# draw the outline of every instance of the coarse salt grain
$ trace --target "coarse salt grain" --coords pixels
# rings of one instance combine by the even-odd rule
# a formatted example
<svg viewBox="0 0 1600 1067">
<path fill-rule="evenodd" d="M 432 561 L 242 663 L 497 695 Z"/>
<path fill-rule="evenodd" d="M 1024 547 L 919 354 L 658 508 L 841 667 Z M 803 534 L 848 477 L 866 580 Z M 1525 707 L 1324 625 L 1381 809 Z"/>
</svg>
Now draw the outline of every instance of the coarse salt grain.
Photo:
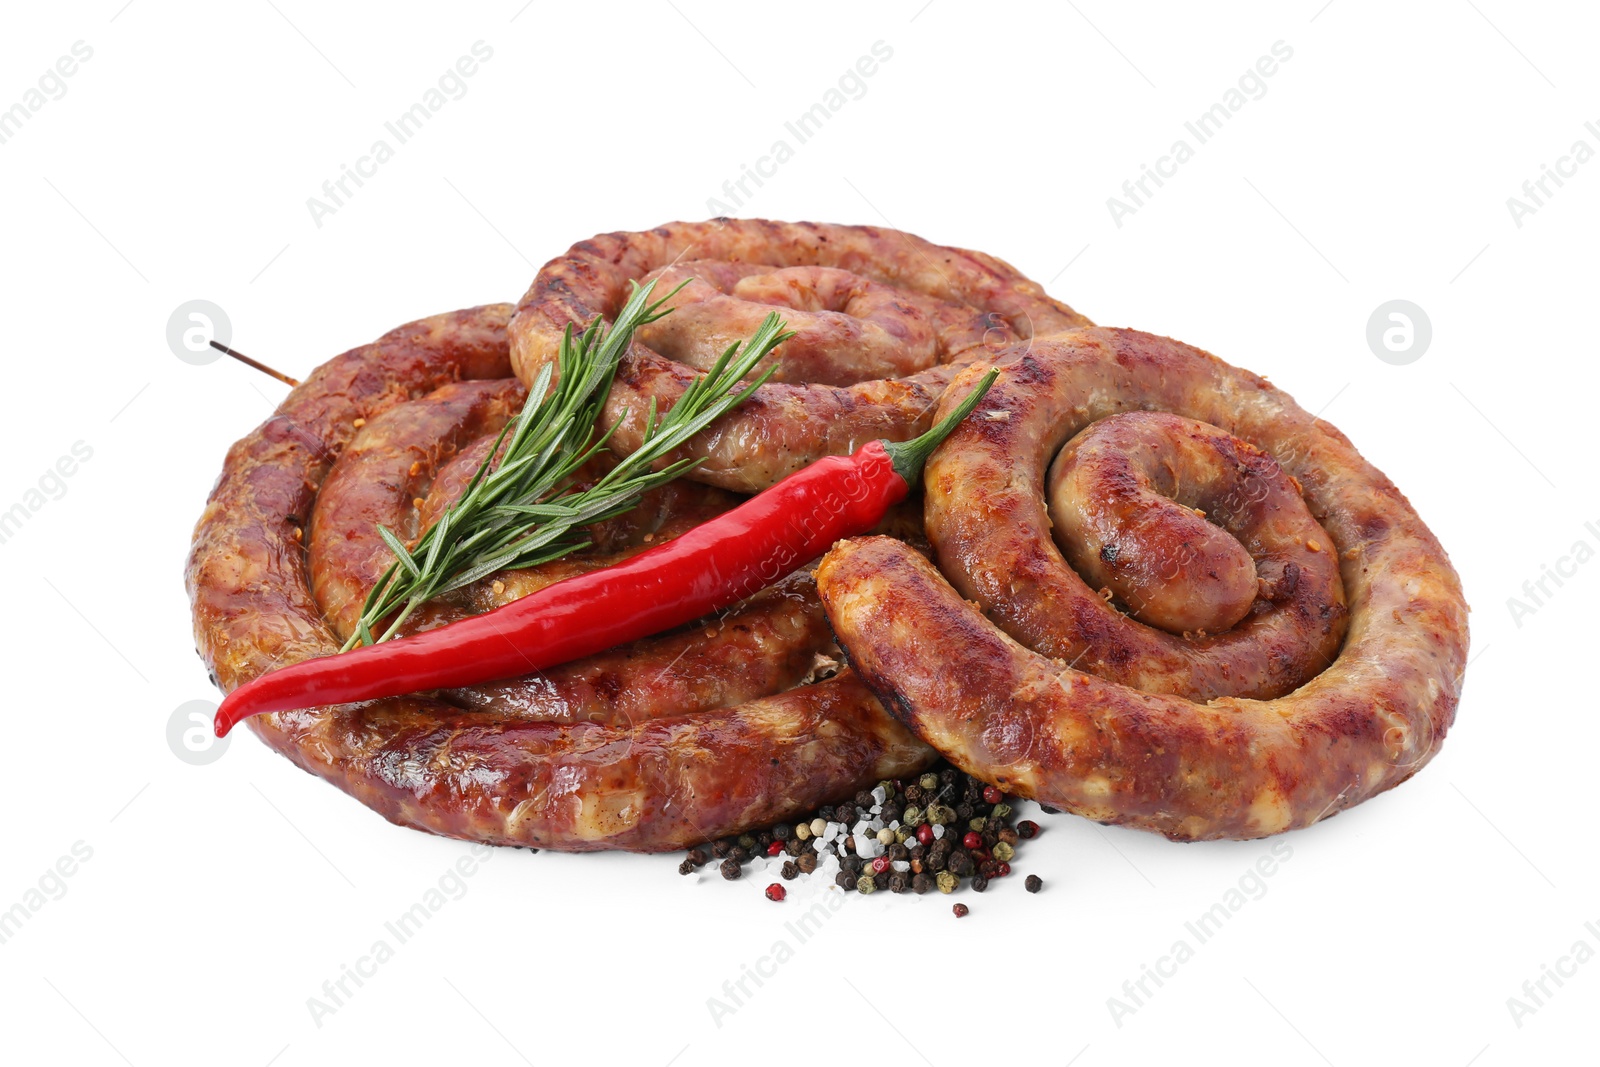
<svg viewBox="0 0 1600 1067">
<path fill-rule="evenodd" d="M 871 795 L 876 805 L 882 805 L 887 798 L 887 792 L 881 785 L 872 789 Z"/>
<path fill-rule="evenodd" d="M 941 824 L 934 824 L 932 827 L 932 834 L 935 839 L 941 839 L 944 835 L 945 827 Z"/>
<path fill-rule="evenodd" d="M 895 872 L 904 873 L 910 871 L 910 862 L 905 860 L 897 860 L 891 862 L 891 867 Z"/>
</svg>

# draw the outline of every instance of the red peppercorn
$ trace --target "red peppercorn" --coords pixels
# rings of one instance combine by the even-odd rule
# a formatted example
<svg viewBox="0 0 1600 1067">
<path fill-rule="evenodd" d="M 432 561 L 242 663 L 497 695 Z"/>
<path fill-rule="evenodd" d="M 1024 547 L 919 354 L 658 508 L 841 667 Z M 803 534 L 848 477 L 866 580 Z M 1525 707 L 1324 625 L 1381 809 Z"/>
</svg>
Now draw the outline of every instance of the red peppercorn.
<svg viewBox="0 0 1600 1067">
<path fill-rule="evenodd" d="M 964 917 L 969 913 L 969 909 L 966 904 L 958 903 L 953 906 L 953 914 L 958 918 Z"/>
<path fill-rule="evenodd" d="M 962 843 L 964 847 L 970 850 L 977 850 L 982 848 L 983 843 L 981 834 L 975 831 L 969 831 L 964 835 Z"/>
<path fill-rule="evenodd" d="M 872 871 L 876 874 L 884 873 L 891 870 L 891 861 L 887 855 L 874 858 L 871 863 Z"/>
<path fill-rule="evenodd" d="M 1000 862 L 997 867 L 997 877 L 1003 877 L 1008 876 L 1011 872 L 1011 865 L 1007 862 Z"/>
<path fill-rule="evenodd" d="M 774 857 L 782 853 L 784 849 L 783 843 L 779 841 L 775 840 L 767 847 L 767 855 Z"/>
<path fill-rule="evenodd" d="M 931 824 L 923 824 L 917 828 L 916 835 L 918 841 L 924 845 L 929 845 L 935 840 Z"/>
<path fill-rule="evenodd" d="M 1039 832 L 1040 828 L 1037 823 L 1031 820 L 1023 820 L 1017 824 L 1016 829 L 1018 834 L 1025 839 L 1030 839 L 1036 836 Z"/>
<path fill-rule="evenodd" d="M 776 902 L 780 902 L 784 900 L 786 896 L 786 891 L 785 887 L 778 883 L 772 883 L 765 889 L 765 894 L 768 899 Z"/>
<path fill-rule="evenodd" d="M 984 800 L 991 805 L 1000 803 L 1005 795 L 997 787 L 990 785 L 984 788 L 983 793 Z"/>
</svg>

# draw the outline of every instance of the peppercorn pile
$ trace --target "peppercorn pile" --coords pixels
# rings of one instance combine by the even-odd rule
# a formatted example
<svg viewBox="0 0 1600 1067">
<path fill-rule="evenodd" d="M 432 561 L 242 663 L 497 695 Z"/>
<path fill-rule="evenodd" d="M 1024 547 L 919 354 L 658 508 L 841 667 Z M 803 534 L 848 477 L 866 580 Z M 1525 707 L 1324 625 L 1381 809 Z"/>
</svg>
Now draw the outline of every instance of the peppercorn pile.
<svg viewBox="0 0 1600 1067">
<path fill-rule="evenodd" d="M 688 875 L 715 861 L 722 876 L 730 881 L 742 877 L 746 863 L 758 856 L 785 857 L 780 874 L 786 882 L 801 875 L 826 877 L 842 888 L 868 894 L 882 890 L 898 893 L 954 892 L 964 884 L 975 892 L 984 892 L 995 879 L 1009 876 L 1019 842 L 1036 836 L 1040 827 L 1027 819 L 1012 825 L 1013 806 L 999 789 L 942 762 L 916 779 L 885 781 L 847 801 L 817 809 L 811 816 L 692 848 L 679 867 L 680 874 Z M 765 891 L 769 899 L 780 902 L 787 895 L 782 883 L 774 883 Z M 1043 881 L 1030 875 L 1024 884 L 1029 892 L 1039 892 Z M 960 917 L 969 910 L 961 904 L 955 912 Z"/>
</svg>

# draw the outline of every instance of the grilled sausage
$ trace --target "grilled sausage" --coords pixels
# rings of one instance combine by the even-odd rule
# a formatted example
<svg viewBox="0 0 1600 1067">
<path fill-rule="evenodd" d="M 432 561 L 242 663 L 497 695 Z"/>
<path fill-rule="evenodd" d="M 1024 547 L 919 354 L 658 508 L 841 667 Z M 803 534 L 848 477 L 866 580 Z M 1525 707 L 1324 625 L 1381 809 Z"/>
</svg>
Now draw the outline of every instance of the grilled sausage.
<svg viewBox="0 0 1600 1067">
<path fill-rule="evenodd" d="M 851 453 L 871 439 L 906 440 L 928 428 L 933 407 L 958 369 L 1017 340 L 1086 325 L 1089 321 L 1000 260 L 975 252 L 939 246 L 901 231 L 872 227 L 718 219 L 699 223 L 674 222 L 645 232 L 604 234 L 580 243 L 542 268 L 511 322 L 512 357 L 518 376 L 530 384 L 557 355 L 566 327 L 584 328 L 597 316 L 613 316 L 629 296 L 629 282 L 659 274 L 658 296 L 691 275 L 697 282 L 673 302 L 682 309 L 638 332 L 618 374 L 601 421 L 618 427 L 613 443 L 626 452 L 638 447 L 644 415 L 653 399 L 663 411 L 676 403 L 700 365 L 743 336 L 777 303 L 796 336 L 777 350 L 778 375 L 739 408 L 688 443 L 680 454 L 706 460 L 687 477 L 738 491 L 757 492 L 824 455 Z"/>
<path fill-rule="evenodd" d="M 1310 824 L 1405 781 L 1436 752 L 1455 716 L 1468 649 L 1467 610 L 1458 578 L 1438 542 L 1402 494 L 1339 433 L 1259 378 L 1182 343 L 1127 330 L 1089 329 L 1036 340 L 1031 351 L 1007 367 L 978 410 L 936 451 L 927 468 L 927 521 L 940 569 L 896 541 L 875 537 L 839 543 L 817 570 L 829 620 L 853 666 L 896 715 L 955 764 L 1008 790 L 1100 820 L 1153 830 L 1176 839 L 1254 838 Z M 1136 408 L 1174 413 L 1109 437 L 1123 445 L 1167 432 L 1163 463 L 1133 457 L 1147 475 L 1190 445 L 1199 450 L 1168 473 L 1208 473 L 1200 486 L 1157 485 L 1155 479 L 1090 477 L 1091 488 L 1129 490 L 1101 501 L 1112 517 L 1093 536 L 1159 561 L 1193 531 L 1193 501 L 1240 512 L 1247 523 L 1264 608 L 1222 634 L 1184 637 L 1127 618 L 1069 566 L 1052 541 L 1044 472 L 1059 447 L 1086 427 Z M 1302 677 L 1338 626 L 1347 601 L 1348 633 L 1325 670 Z M 1179 598 L 1216 595 L 1208 579 L 1182 586 L 1182 568 L 1168 568 Z M 964 370 L 950 392 L 959 398 L 983 368 Z M 1277 467 L 1306 503 L 1284 499 Z M 1338 575 L 1311 573 L 1318 558 L 1338 567 Z"/>
<path fill-rule="evenodd" d="M 562 849 L 672 849 L 784 818 L 876 781 L 920 769 L 934 754 L 891 719 L 852 673 L 726 706 L 706 707 L 745 693 L 730 683 L 697 691 L 682 677 L 656 694 L 689 701 L 690 713 L 636 689 L 633 703 L 611 701 L 603 668 L 569 664 L 564 690 L 538 707 L 455 694 L 421 695 L 253 717 L 249 725 L 263 740 L 306 770 L 326 779 L 394 822 L 454 837 Z M 196 531 L 186 571 L 199 653 L 225 691 L 275 666 L 335 652 L 341 643 L 307 577 L 306 531 L 329 473 L 364 428 L 376 427 L 358 463 L 384 465 L 383 439 L 398 445 L 423 424 L 453 447 L 502 416 L 517 390 L 508 377 L 507 305 L 492 305 L 419 320 L 331 360 L 312 373 L 265 423 L 232 447 Z M 372 484 L 357 475 L 314 526 L 324 535 L 376 514 L 433 478 L 442 447 L 412 474 L 410 458 L 390 488 L 369 496 L 354 486 Z M 321 588 L 333 615 L 347 627 L 375 563 L 361 544 L 342 552 L 330 543 L 318 551 Z M 681 634 L 621 653 L 611 675 L 637 686 Z M 723 619 L 725 639 L 703 638 L 731 672 L 740 655 L 768 654 L 729 627 Z M 810 637 L 784 636 L 791 650 L 821 636 L 813 614 L 776 612 Z M 762 594 L 767 601 L 806 593 L 791 588 Z M 421 401 L 390 426 L 384 416 Z M 752 612 L 773 610 L 765 601 L 744 606 Z M 793 675 L 787 660 L 775 673 Z"/>
</svg>

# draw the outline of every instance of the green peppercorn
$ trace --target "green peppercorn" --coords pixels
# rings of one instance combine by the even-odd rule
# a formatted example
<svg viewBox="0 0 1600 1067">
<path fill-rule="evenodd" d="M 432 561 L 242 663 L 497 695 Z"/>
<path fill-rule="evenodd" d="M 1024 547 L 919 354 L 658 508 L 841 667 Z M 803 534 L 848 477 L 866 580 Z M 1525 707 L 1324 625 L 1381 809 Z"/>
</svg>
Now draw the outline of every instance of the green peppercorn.
<svg viewBox="0 0 1600 1067">
<path fill-rule="evenodd" d="M 995 860 L 1002 863 L 1008 862 L 1015 857 L 1015 851 L 1012 845 L 1002 841 L 997 843 L 992 850 L 992 855 Z"/>
<path fill-rule="evenodd" d="M 876 891 L 877 887 L 873 874 L 869 872 L 861 874 L 856 883 L 856 887 L 859 892 L 863 894 L 870 894 Z"/>
<path fill-rule="evenodd" d="M 1008 817 L 1013 813 L 1013 809 L 1011 805 L 1005 802 L 1001 802 L 994 805 L 991 812 L 992 817 L 998 819 L 1004 819 Z"/>
<path fill-rule="evenodd" d="M 908 827 L 914 828 L 922 824 L 925 820 L 926 816 L 923 810 L 915 806 L 907 807 L 902 814 L 901 819 L 902 823 Z"/>
<path fill-rule="evenodd" d="M 756 844 L 756 840 L 754 836 L 749 834 L 743 834 L 738 837 L 737 843 L 740 847 L 744 848 L 747 854 L 754 851 Z"/>
<path fill-rule="evenodd" d="M 936 878 L 936 885 L 940 892 L 947 894 L 952 893 L 957 887 L 959 883 L 958 877 L 954 874 L 948 871 L 940 871 Z"/>
<path fill-rule="evenodd" d="M 914 830 L 908 826 L 902 825 L 895 830 L 895 838 L 897 843 L 902 845 L 914 837 Z"/>
<path fill-rule="evenodd" d="M 970 830 L 981 833 L 986 829 L 987 823 L 987 819 L 982 816 L 977 816 L 970 819 L 968 823 Z"/>
<path fill-rule="evenodd" d="M 940 785 L 940 777 L 932 772 L 923 774 L 919 780 L 919 784 L 922 789 L 926 791 L 930 791 L 937 790 Z"/>
</svg>

